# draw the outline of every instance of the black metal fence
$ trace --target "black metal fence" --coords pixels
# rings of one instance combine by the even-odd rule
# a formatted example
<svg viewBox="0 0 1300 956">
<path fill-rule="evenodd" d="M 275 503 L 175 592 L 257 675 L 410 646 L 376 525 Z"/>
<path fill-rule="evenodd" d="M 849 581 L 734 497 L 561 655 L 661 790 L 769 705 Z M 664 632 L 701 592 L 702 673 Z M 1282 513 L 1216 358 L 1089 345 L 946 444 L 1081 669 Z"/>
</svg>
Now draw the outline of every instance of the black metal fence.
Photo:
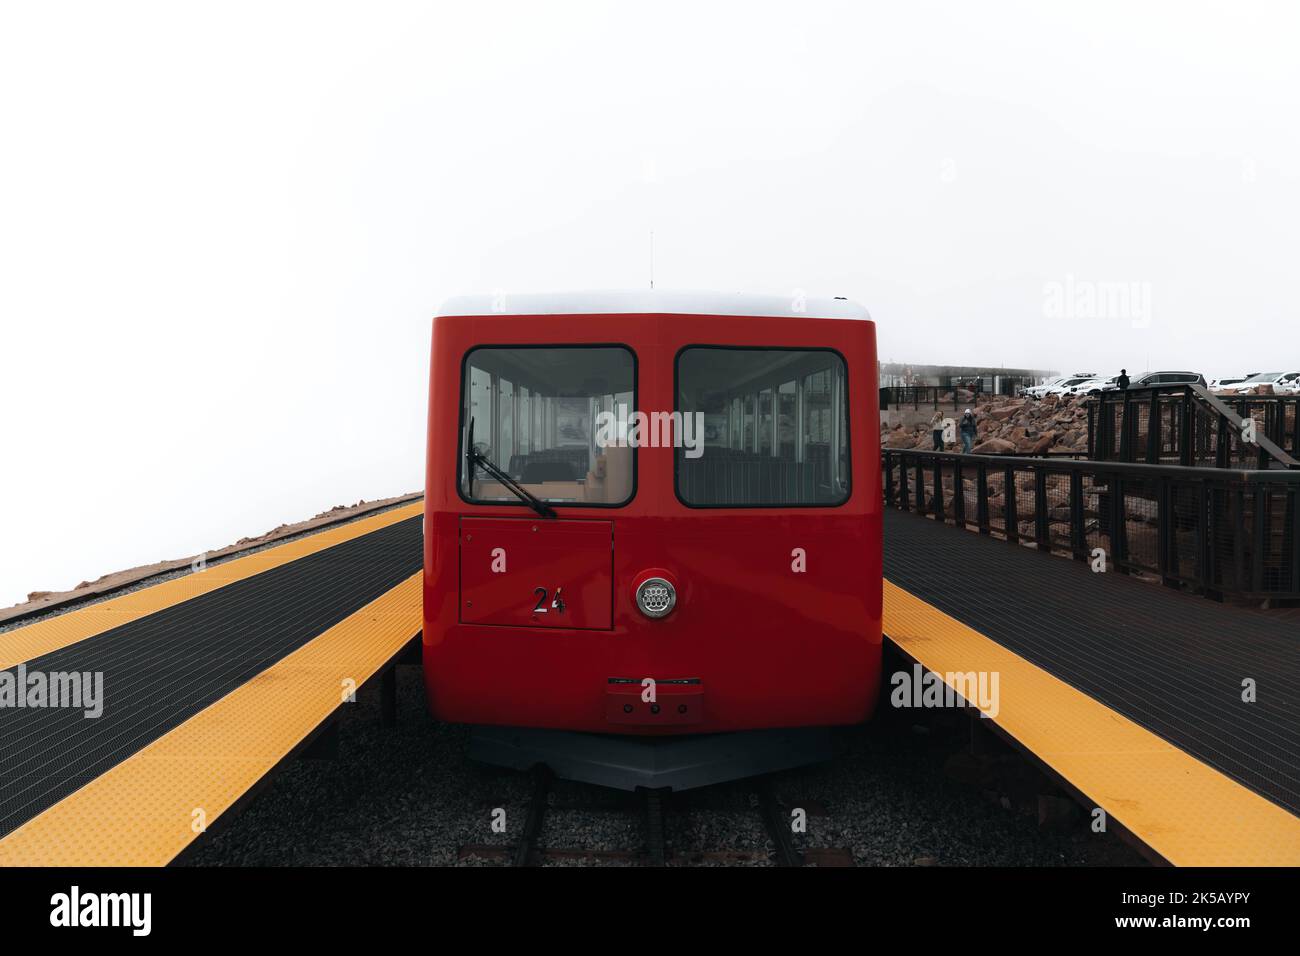
<svg viewBox="0 0 1300 956">
<path fill-rule="evenodd" d="M 1095 460 L 1228 468 L 1300 468 L 1300 396 L 1261 396 L 1219 397 L 1198 386 L 1168 386 L 1107 392 L 1088 400 L 1089 458 Z"/>
<path fill-rule="evenodd" d="M 982 393 L 979 381 L 969 385 L 944 386 L 940 385 L 886 386 L 880 388 L 880 407 L 881 411 L 894 408 L 951 407 L 955 409 L 975 403 Z"/>
<path fill-rule="evenodd" d="M 1108 570 L 1150 573 L 1170 585 L 1217 597 L 1300 601 L 1300 472 L 1281 469 L 1253 470 L 960 454 L 911 450 L 881 449 L 886 504 L 962 527 L 1082 560 L 1105 559 Z"/>
</svg>

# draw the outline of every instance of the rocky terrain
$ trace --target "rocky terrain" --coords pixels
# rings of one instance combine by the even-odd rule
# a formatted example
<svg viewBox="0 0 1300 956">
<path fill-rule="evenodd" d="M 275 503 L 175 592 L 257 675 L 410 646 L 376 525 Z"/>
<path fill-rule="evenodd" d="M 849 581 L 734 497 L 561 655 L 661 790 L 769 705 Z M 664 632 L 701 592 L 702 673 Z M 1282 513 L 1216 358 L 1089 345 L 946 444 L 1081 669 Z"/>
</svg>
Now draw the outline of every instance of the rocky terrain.
<svg viewBox="0 0 1300 956">
<path fill-rule="evenodd" d="M 1038 455 L 1056 452 L 1084 452 L 1087 448 L 1087 411 L 1084 399 L 1050 397 L 1040 400 L 991 396 L 972 406 L 976 414 L 978 434 L 973 450 L 977 454 Z M 881 432 L 882 447 L 890 448 L 931 448 L 932 434 L 927 422 L 911 425 L 897 425 Z M 953 410 L 952 399 L 949 395 L 946 404 L 941 402 L 939 409 L 954 420 L 954 429 L 961 416 L 961 410 Z M 948 446 L 948 450 L 961 450 L 959 439 Z"/>
</svg>

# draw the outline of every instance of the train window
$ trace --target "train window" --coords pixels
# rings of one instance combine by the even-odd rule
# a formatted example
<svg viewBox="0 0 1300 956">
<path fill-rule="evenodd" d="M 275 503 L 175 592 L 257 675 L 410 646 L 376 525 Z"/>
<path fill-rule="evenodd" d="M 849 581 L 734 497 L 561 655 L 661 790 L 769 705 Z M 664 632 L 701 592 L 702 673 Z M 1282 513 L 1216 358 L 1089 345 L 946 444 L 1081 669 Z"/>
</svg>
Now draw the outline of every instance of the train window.
<svg viewBox="0 0 1300 956">
<path fill-rule="evenodd" d="M 496 468 L 538 500 L 559 505 L 618 506 L 630 501 L 634 488 L 635 450 L 631 447 L 610 447 L 598 438 L 601 421 L 612 416 L 625 419 L 635 405 L 635 359 L 629 348 L 613 346 L 567 347 L 512 346 L 475 348 L 465 356 L 463 375 L 460 452 L 458 470 L 460 495 L 469 502 L 485 504 L 517 503 L 521 498 L 491 472 Z"/>
<path fill-rule="evenodd" d="M 848 500 L 850 485 L 846 370 L 843 358 L 833 350 L 755 349 L 714 346 L 694 346 L 683 349 L 677 357 L 677 409 L 684 416 L 694 414 L 703 426 L 702 450 L 675 449 L 676 492 L 685 505 L 699 507 L 835 506 Z"/>
</svg>

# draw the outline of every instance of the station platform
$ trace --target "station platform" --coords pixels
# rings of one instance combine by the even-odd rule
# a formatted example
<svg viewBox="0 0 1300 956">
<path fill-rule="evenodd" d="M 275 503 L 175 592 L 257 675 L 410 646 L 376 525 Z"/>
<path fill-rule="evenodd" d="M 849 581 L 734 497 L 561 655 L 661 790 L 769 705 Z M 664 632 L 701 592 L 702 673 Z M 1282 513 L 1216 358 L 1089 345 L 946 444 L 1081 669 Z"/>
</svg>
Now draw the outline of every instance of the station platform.
<svg viewBox="0 0 1300 956">
<path fill-rule="evenodd" d="M 0 708 L 0 865 L 163 865 L 173 861 L 239 806 L 274 769 L 311 744 L 344 705 L 346 692 L 378 678 L 419 645 L 421 591 L 421 508 L 418 500 L 360 518 L 0 633 L 0 671 L 103 673 L 105 708 L 98 719 L 68 708 Z M 997 713 L 988 722 L 1161 860 L 1180 865 L 1296 865 L 1300 860 L 1300 644 L 1293 618 L 1220 605 L 1111 573 L 889 509 L 885 514 L 885 632 L 902 654 L 945 679 L 980 670 L 1000 674 Z M 1254 683 L 1255 700 L 1243 700 L 1243 681 Z"/>
<path fill-rule="evenodd" d="M 0 670 L 30 674 L 102 673 L 103 714 L 89 718 L 81 708 L 0 707 L 0 865 L 130 866 L 168 864 L 250 793 L 269 772 L 311 742 L 355 690 L 387 672 L 417 644 L 421 623 L 422 502 L 416 501 L 343 523 L 112 598 L 38 620 L 0 635 Z"/>
<path fill-rule="evenodd" d="M 1091 566 L 886 508 L 884 542 L 886 636 L 903 654 L 957 687 L 952 675 L 994 670 L 1000 675 L 996 727 L 1047 767 L 1069 788 L 1116 821 L 1160 859 L 1176 865 L 1298 865 L 1300 861 L 1300 635 L 1292 621 L 1265 611 L 1226 606 L 1111 572 L 1092 573 Z M 1253 681 L 1254 701 L 1243 699 Z"/>
</svg>

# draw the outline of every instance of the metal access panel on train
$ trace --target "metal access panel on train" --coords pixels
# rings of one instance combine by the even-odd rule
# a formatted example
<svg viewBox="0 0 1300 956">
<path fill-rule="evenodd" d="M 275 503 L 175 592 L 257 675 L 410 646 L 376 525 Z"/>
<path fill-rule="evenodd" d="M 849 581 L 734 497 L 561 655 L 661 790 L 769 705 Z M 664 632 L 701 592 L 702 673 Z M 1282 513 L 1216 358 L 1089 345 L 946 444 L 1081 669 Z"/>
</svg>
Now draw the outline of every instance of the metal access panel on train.
<svg viewBox="0 0 1300 956">
<path fill-rule="evenodd" d="M 460 538 L 460 622 L 467 624 L 545 628 L 612 629 L 613 522 L 593 520 L 490 518 L 462 518 Z"/>
</svg>

